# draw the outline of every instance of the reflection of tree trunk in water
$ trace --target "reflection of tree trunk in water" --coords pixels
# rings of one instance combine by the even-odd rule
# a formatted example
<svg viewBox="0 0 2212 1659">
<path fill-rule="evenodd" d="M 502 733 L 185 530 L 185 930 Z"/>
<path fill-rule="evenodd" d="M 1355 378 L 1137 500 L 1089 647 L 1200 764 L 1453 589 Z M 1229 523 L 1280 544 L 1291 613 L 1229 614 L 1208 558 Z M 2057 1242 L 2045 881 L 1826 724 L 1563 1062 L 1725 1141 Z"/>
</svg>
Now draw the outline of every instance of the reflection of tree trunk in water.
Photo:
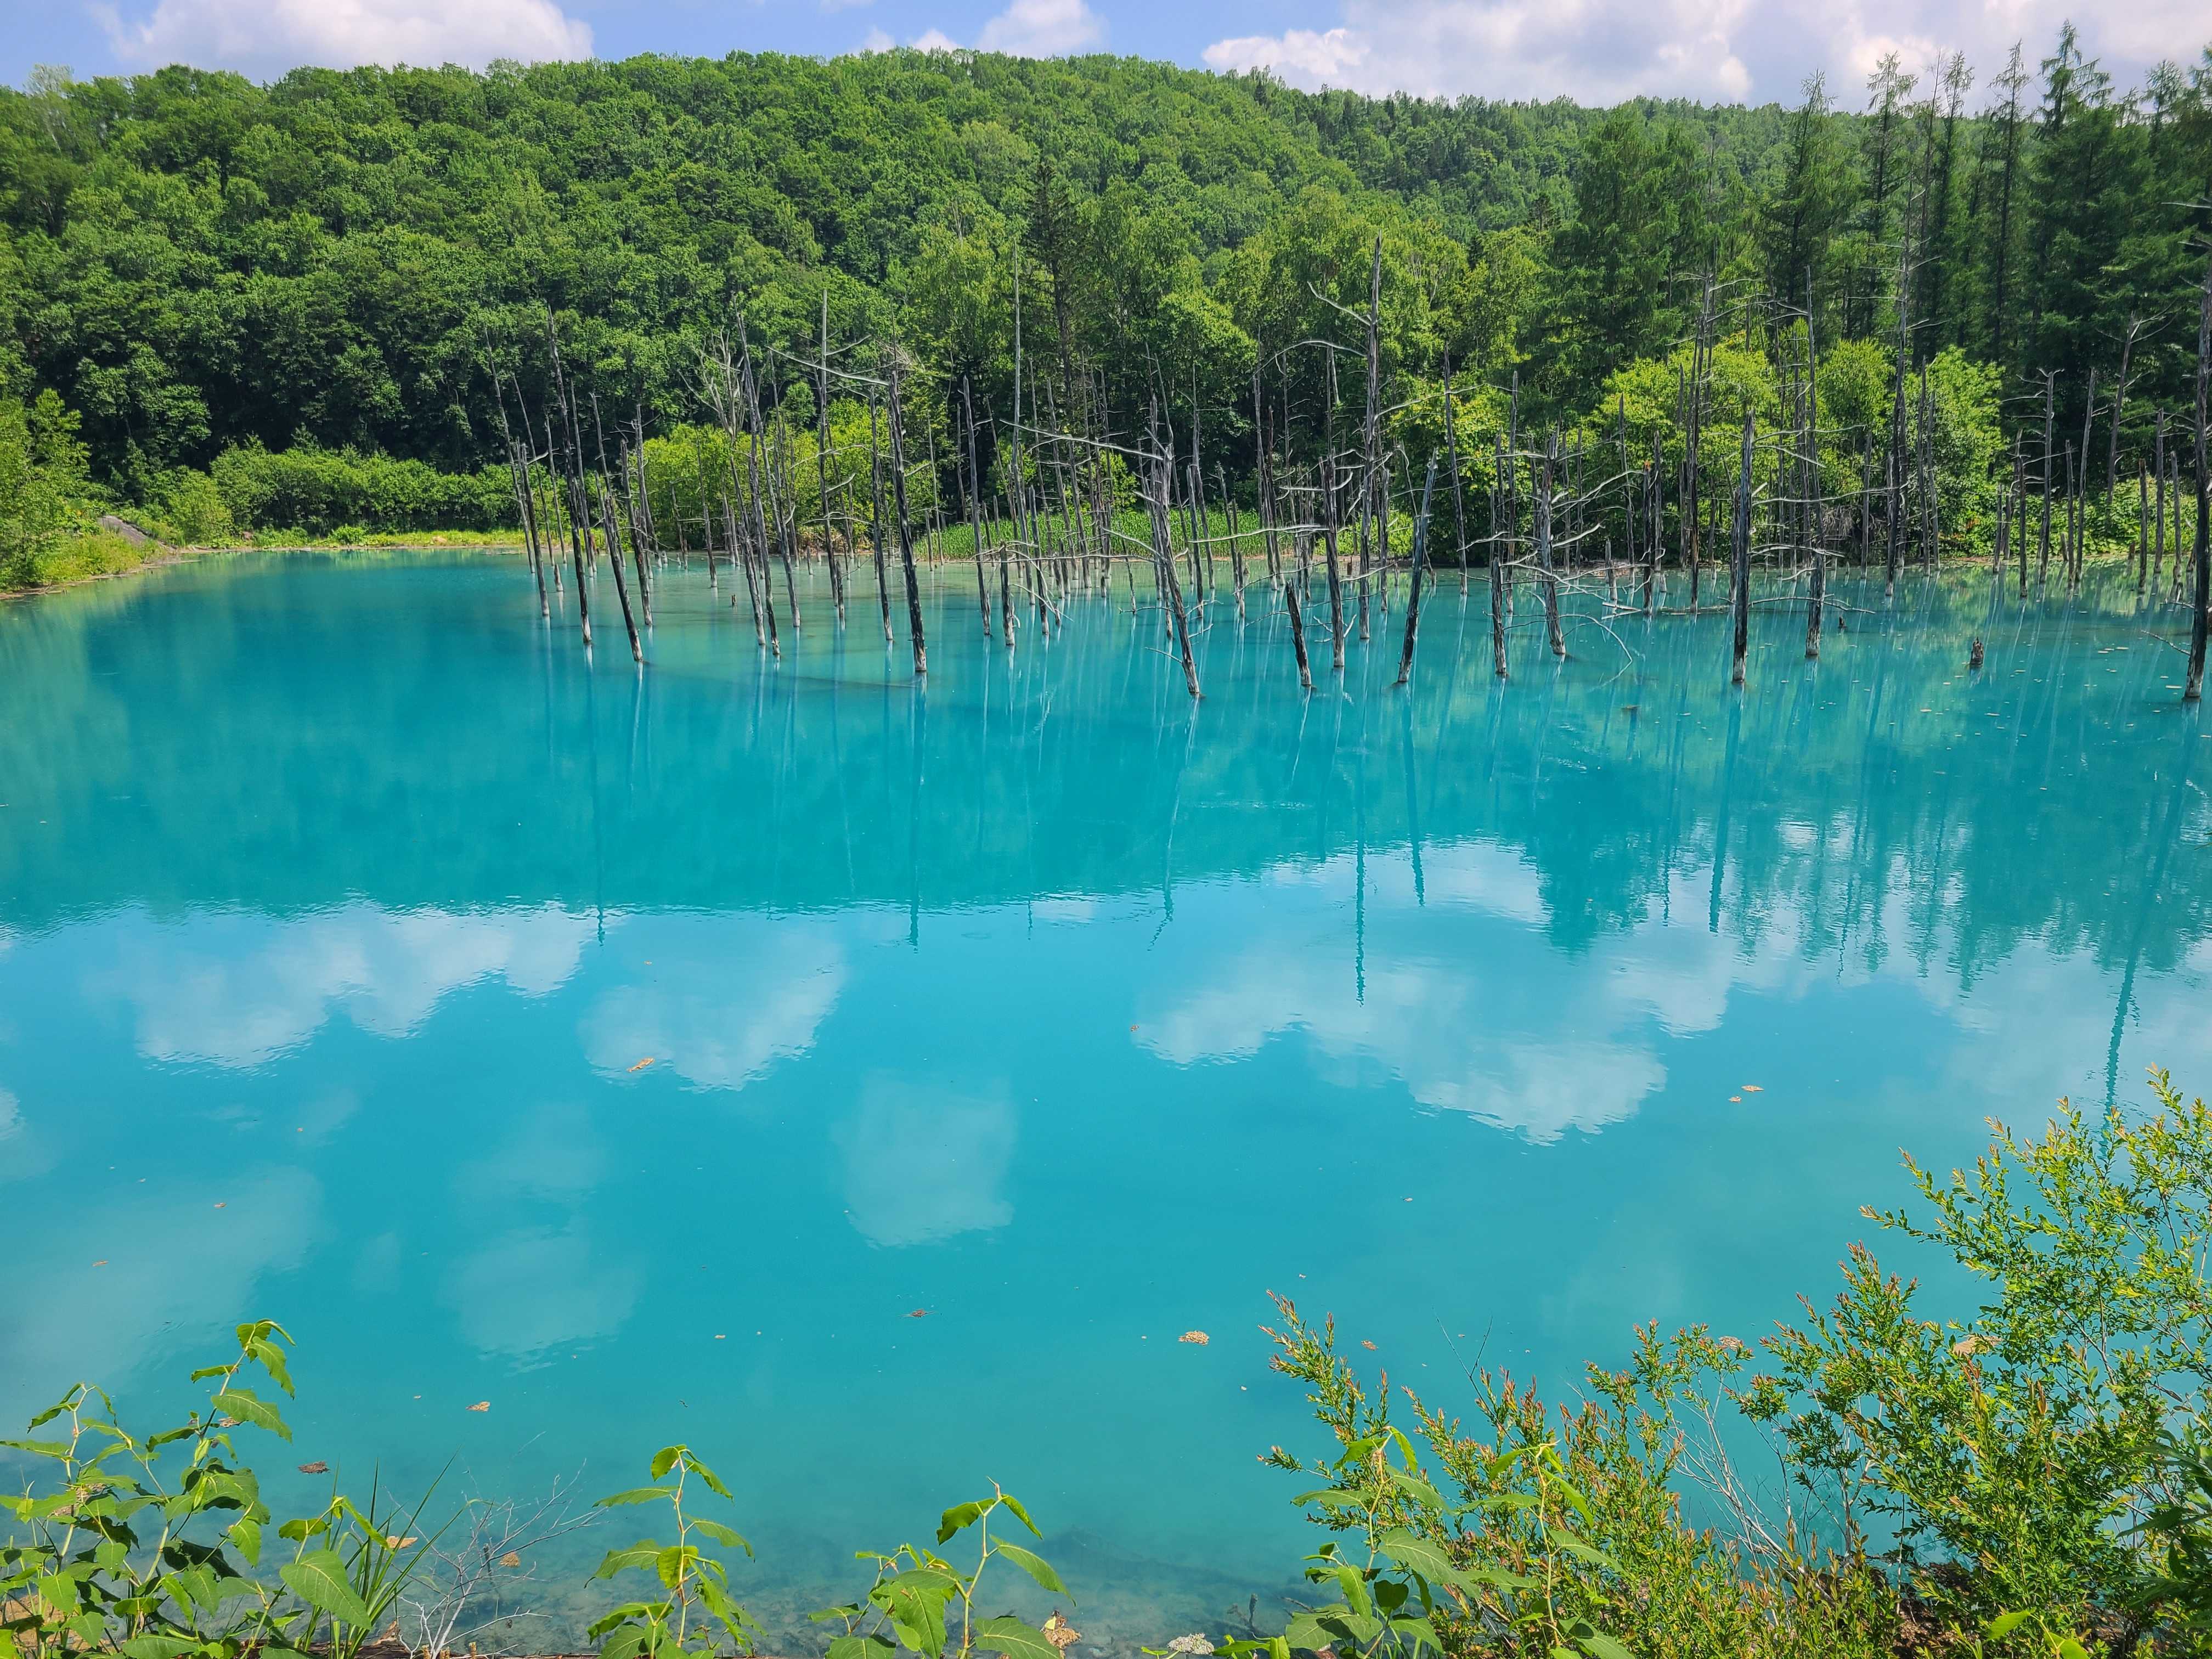
<svg viewBox="0 0 2212 1659">
<path fill-rule="evenodd" d="M 1723 891 L 1726 847 L 1731 816 L 1733 783 L 1736 763 L 1743 700 L 1739 696 L 1731 699 L 1721 801 L 1716 823 L 1712 872 L 1709 903 L 1709 932 L 1717 934 Z"/>
<path fill-rule="evenodd" d="M 919 694 L 909 696 L 912 763 L 908 812 L 909 830 L 909 924 L 908 941 L 911 947 L 919 948 L 919 848 L 926 737 L 927 699 Z"/>
<path fill-rule="evenodd" d="M 2108 1107 L 2115 1102 L 2119 1053 L 2126 1017 L 2133 995 L 2135 980 L 2173 845 L 2176 841 L 2189 787 L 2189 770 L 2200 739 L 2197 720 L 2185 722 L 2181 736 L 2179 763 L 2167 811 L 2130 944 L 2108 1048 L 2106 1101 Z"/>
<path fill-rule="evenodd" d="M 1364 1006 L 1364 955 L 1366 808 L 1364 787 L 1365 738 L 1364 726 L 1367 704 L 1361 703 L 1362 730 L 1356 754 L 1353 781 L 1355 816 L 1355 1001 Z"/>
<path fill-rule="evenodd" d="M 1425 908 L 1425 892 L 1419 803 L 1416 740 L 1412 717 L 1411 696 L 1401 701 L 1406 795 L 1411 863 L 1417 907 Z"/>
<path fill-rule="evenodd" d="M 587 663 L 585 672 L 588 765 L 593 854 L 593 889 L 598 942 L 605 944 L 604 849 L 600 809 L 600 787 L 594 678 Z"/>
</svg>

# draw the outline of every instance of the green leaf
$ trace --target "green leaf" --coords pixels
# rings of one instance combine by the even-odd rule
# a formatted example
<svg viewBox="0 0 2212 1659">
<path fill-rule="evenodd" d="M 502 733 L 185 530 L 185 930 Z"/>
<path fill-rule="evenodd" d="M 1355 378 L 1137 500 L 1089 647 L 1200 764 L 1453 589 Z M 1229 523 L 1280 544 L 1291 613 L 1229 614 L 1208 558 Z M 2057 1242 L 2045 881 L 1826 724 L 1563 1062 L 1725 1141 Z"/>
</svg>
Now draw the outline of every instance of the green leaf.
<svg viewBox="0 0 2212 1659">
<path fill-rule="evenodd" d="M 880 1635 L 848 1635 L 831 1639 L 827 1650 L 827 1659 L 890 1659 L 896 1651 L 896 1644 Z"/>
<path fill-rule="evenodd" d="M 180 1659 L 180 1656 L 191 1652 L 200 1645 L 197 1641 L 154 1634 L 143 1634 L 124 1640 L 118 1644 L 119 1651 L 130 1659 Z"/>
<path fill-rule="evenodd" d="M 665 1475 L 674 1466 L 685 1449 L 681 1444 L 665 1447 L 656 1453 L 651 1462 L 649 1472 L 652 1479 L 657 1480 Z"/>
<path fill-rule="evenodd" d="M 227 1529 L 226 1535 L 249 1565 L 258 1565 L 261 1546 L 261 1523 L 249 1516 L 242 1516 Z"/>
<path fill-rule="evenodd" d="M 298 1517 L 282 1523 L 278 1528 L 279 1538 L 292 1541 L 302 1542 L 327 1532 L 331 1524 L 325 1517 Z"/>
<path fill-rule="evenodd" d="M 1284 1632 L 1284 1638 L 1291 1648 L 1316 1652 L 1350 1638 L 1341 1609 L 1319 1611 L 1304 1610 L 1292 1617 Z"/>
<path fill-rule="evenodd" d="M 1009 1659 L 1061 1659 L 1059 1651 L 1048 1641 L 1040 1630 L 1012 1615 L 1001 1615 L 981 1622 L 975 1629 L 974 1638 L 975 1645 L 1009 1656 Z"/>
<path fill-rule="evenodd" d="M 672 1544 L 660 1550 L 655 1559 L 654 1566 L 663 1583 L 672 1589 L 678 1585 L 698 1557 L 696 1547 L 686 1545 Z"/>
<path fill-rule="evenodd" d="M 344 1562 L 335 1549 L 325 1549 L 303 1554 L 300 1559 L 280 1568 L 279 1576 L 284 1584 L 310 1607 L 344 1624 L 362 1629 L 373 1622 L 373 1615 L 351 1586 Z"/>
<path fill-rule="evenodd" d="M 714 1492 L 726 1500 L 735 1502 L 732 1492 L 714 1471 L 687 1450 L 684 1454 L 685 1465 Z"/>
<path fill-rule="evenodd" d="M 1586 1543 L 1559 1527 L 1546 1526 L 1546 1535 L 1554 1546 L 1589 1565 L 1616 1571 L 1621 1571 L 1618 1559 L 1608 1553 Z"/>
<path fill-rule="evenodd" d="M 1055 1571 L 1043 1559 L 1022 1547 L 1003 1542 L 996 1546 L 996 1553 L 1012 1561 L 1024 1571 L 1043 1589 L 1064 1595 L 1070 1595 Z"/>
<path fill-rule="evenodd" d="M 750 1557 L 754 1553 L 748 1541 L 732 1528 L 721 1523 L 702 1517 L 693 1517 L 690 1523 L 693 1529 L 703 1534 L 726 1547 L 741 1549 Z"/>
<path fill-rule="evenodd" d="M 2088 1659 L 2086 1649 L 2077 1638 L 2069 1636 L 2059 1641 L 2055 1650 L 2057 1659 Z"/>
<path fill-rule="evenodd" d="M 1376 1541 L 1379 1550 L 1402 1568 L 1433 1582 L 1449 1581 L 1455 1568 L 1442 1547 L 1401 1527 L 1385 1531 Z"/>
<path fill-rule="evenodd" d="M 1592 1632 L 1581 1635 L 1576 1639 L 1590 1659 L 1635 1659 L 1631 1650 L 1613 1638 L 1601 1632 Z"/>
<path fill-rule="evenodd" d="M 262 1428 L 289 1442 L 292 1439 L 291 1431 L 282 1420 L 274 1406 L 260 1400 L 249 1390 L 233 1389 L 220 1392 L 211 1398 L 210 1405 L 222 1414 Z"/>
<path fill-rule="evenodd" d="M 941 1545 L 982 1516 L 988 1507 L 985 1504 L 971 1501 L 954 1506 L 943 1512 L 936 1535 L 936 1541 Z"/>
<path fill-rule="evenodd" d="M 1012 1495 L 1001 1492 L 999 1496 L 999 1501 L 1014 1515 L 1035 1537 L 1042 1539 L 1042 1533 L 1036 1525 L 1024 1504 Z"/>
<path fill-rule="evenodd" d="M 710 1613 L 720 1621 L 734 1638 L 741 1638 L 743 1632 L 758 1628 L 751 1617 L 720 1585 L 711 1579 L 702 1578 L 697 1583 L 700 1599 Z"/>
<path fill-rule="evenodd" d="M 661 1547 L 652 1540 L 641 1540 L 629 1548 L 609 1550 L 593 1575 L 594 1578 L 609 1578 L 623 1571 L 653 1567 L 659 1554 Z"/>
<path fill-rule="evenodd" d="M 1426 1508 L 1440 1510 L 1444 1507 L 1442 1497 L 1429 1482 L 1400 1470 L 1393 1466 L 1385 1465 L 1384 1474 L 1396 1486 Z"/>
<path fill-rule="evenodd" d="M 1985 1627 L 1985 1635 L 1990 1641 L 2001 1640 L 2033 1616 L 2028 1611 L 2014 1611 L 2002 1613 L 1991 1620 Z"/>
<path fill-rule="evenodd" d="M 626 1490 L 597 1500 L 593 1507 L 615 1507 L 641 1504 L 670 1497 L 670 1490 L 655 1485 Z"/>
<path fill-rule="evenodd" d="M 933 1659 L 942 1652 L 945 1640 L 944 1610 L 951 1591 L 937 1585 L 918 1583 L 921 1574 L 906 1574 L 883 1586 L 883 1603 L 906 1645 Z"/>
<path fill-rule="evenodd" d="M 1416 1651 L 1425 1645 L 1442 1653 L 1442 1643 L 1429 1619 L 1425 1616 L 1406 1616 L 1390 1619 L 1389 1625 L 1391 1629 L 1401 1633 L 1401 1637 L 1410 1636 Z"/>
<path fill-rule="evenodd" d="M 64 1442 L 25 1439 L 0 1439 L 0 1447 L 19 1449 L 38 1455 L 66 1461 L 70 1454 L 70 1447 Z"/>
</svg>

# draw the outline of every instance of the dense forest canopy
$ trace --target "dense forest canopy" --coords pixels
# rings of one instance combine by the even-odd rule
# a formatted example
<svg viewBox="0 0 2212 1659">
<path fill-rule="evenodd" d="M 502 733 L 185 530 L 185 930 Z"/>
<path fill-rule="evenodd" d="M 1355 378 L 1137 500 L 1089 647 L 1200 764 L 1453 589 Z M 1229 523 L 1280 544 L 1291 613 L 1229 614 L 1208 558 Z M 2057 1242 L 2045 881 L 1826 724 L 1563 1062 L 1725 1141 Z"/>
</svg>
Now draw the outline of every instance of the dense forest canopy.
<svg viewBox="0 0 2212 1659">
<path fill-rule="evenodd" d="M 1160 393 L 1207 411 L 1238 475 L 1249 469 L 1252 368 L 1267 360 L 1295 426 L 1323 423 L 1324 354 L 1283 350 L 1309 338 L 1358 343 L 1374 238 L 1384 243 L 1381 359 L 1395 386 L 1435 377 L 1448 354 L 1462 383 L 1522 384 L 1524 418 L 1594 422 L 1624 397 L 1639 362 L 1664 371 L 1711 289 L 1745 351 L 1782 357 L 1808 322 L 1820 345 L 1906 337 L 1921 362 L 1948 350 L 1987 365 L 2012 416 L 2040 421 L 2046 371 L 2061 426 L 2081 427 L 2096 370 L 2102 414 L 2125 366 L 2124 447 L 2146 446 L 2151 421 L 2187 404 L 2212 164 L 2212 52 L 2124 89 L 2082 57 L 2071 32 L 2003 65 L 1883 66 L 1866 89 L 1812 82 L 1796 109 L 1638 101 L 1613 110 L 1294 92 L 1273 81 L 1106 57 L 1052 60 L 906 51 L 824 60 L 766 55 L 436 70 L 299 70 L 269 85 L 188 68 L 80 82 L 52 70 L 0 95 L 0 398 L 27 408 L 51 390 L 75 419 L 93 477 L 137 495 L 240 446 L 348 447 L 467 472 L 502 456 L 488 356 L 532 377 L 549 305 L 592 388 L 663 429 L 700 418 L 699 349 L 742 316 L 750 341 L 813 354 L 826 292 L 832 341 L 900 340 L 948 409 L 963 378 L 1001 419 L 1011 401 L 1015 283 L 1045 395 L 1092 386 L 1111 430 L 1134 431 Z M 797 370 L 762 388 L 770 403 L 795 398 L 811 422 L 811 390 Z M 1364 398 L 1356 368 L 1336 390 L 1346 410 Z"/>
</svg>

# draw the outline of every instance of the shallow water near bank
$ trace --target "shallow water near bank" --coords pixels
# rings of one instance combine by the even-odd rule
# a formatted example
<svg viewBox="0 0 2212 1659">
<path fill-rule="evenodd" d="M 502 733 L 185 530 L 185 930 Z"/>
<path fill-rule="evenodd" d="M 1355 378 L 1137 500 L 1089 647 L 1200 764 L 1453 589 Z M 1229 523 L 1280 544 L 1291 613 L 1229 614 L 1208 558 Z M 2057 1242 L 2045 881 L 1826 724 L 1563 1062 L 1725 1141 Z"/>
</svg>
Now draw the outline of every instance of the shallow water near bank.
<svg viewBox="0 0 2212 1659">
<path fill-rule="evenodd" d="M 858 1591 L 852 1550 L 927 1539 L 939 1508 L 1002 1482 L 1043 1525 L 1091 1646 L 1159 1642 L 1283 1589 L 1309 1542 L 1265 1449 L 1329 1450 L 1267 1358 L 1268 1290 L 1336 1315 L 1351 1356 L 1464 1413 L 1477 1359 L 1565 1389 L 1650 1319 L 1754 1338 L 1832 1286 L 1862 1205 L 1905 1200 L 1899 1148 L 1939 1169 L 1972 1158 L 1990 1115 L 2033 1126 L 2059 1095 L 2139 1103 L 2148 1064 L 2197 1092 L 2212 1082 L 2212 740 L 2179 699 L 2178 620 L 2117 591 L 1994 605 L 1976 578 L 1837 592 L 1849 629 L 1805 663 L 1801 605 L 1759 611 L 1747 689 L 1729 690 L 1724 617 L 1577 619 L 1556 665 L 1525 595 L 1507 684 L 1491 676 L 1486 597 L 1446 576 L 1425 614 L 1412 685 L 1397 690 L 1398 611 L 1303 697 L 1281 617 L 1255 591 L 1246 625 L 1215 603 L 1194 708 L 1152 611 L 1079 597 L 1061 632 L 1008 653 L 983 638 L 968 566 L 929 572 L 927 690 L 884 643 L 871 590 L 839 632 L 817 573 L 778 664 L 702 570 L 665 575 L 641 678 L 603 581 L 591 662 L 512 558 L 246 555 L 26 602 L 0 617 L 0 1149 L 20 1292 L 0 1305 L 0 1422 L 19 1422 L 81 1376 L 107 1384 L 134 1414 L 174 1408 L 238 1318 L 276 1317 L 298 1338 L 296 1437 L 264 1470 L 325 1459 L 356 1485 L 526 1497 L 575 1476 L 586 1496 L 635 1484 L 653 1447 L 687 1440 L 729 1480 L 761 1561 L 734 1574 L 783 1646 L 809 1638 L 800 1613 Z M 546 1646 L 570 1642 L 589 1565 L 635 1513 L 568 1545 Z M 1963 1309 L 1970 1291 L 1891 1240 L 1878 1243 Z M 278 1505 L 313 1503 L 324 1482 L 270 1475 Z"/>
</svg>

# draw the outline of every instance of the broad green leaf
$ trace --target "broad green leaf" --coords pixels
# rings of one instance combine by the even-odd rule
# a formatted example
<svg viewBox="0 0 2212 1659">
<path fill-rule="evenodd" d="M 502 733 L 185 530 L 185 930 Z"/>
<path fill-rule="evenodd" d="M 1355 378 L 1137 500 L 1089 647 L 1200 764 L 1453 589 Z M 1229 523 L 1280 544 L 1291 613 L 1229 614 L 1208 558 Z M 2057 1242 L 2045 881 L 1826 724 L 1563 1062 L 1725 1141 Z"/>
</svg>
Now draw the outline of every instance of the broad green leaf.
<svg viewBox="0 0 2212 1659">
<path fill-rule="evenodd" d="M 1619 1561 L 1610 1554 L 1586 1543 L 1559 1527 L 1547 1526 L 1545 1529 L 1547 1536 L 1553 1545 L 1587 1564 L 1616 1571 L 1620 1571 Z"/>
<path fill-rule="evenodd" d="M 1612 1637 L 1601 1632 L 1591 1632 L 1577 1637 L 1577 1643 L 1590 1659 L 1635 1659 L 1631 1650 Z"/>
<path fill-rule="evenodd" d="M 130 1659 L 179 1659 L 180 1656 L 192 1651 L 201 1644 L 198 1641 L 155 1634 L 144 1634 L 123 1640 L 118 1645 L 119 1650 Z"/>
<path fill-rule="evenodd" d="M 1401 1567 L 1432 1581 L 1442 1582 L 1449 1579 L 1455 1569 L 1442 1547 L 1401 1527 L 1385 1531 L 1377 1540 L 1378 1550 Z"/>
<path fill-rule="evenodd" d="M 623 1491 L 598 1500 L 593 1507 L 615 1507 L 641 1504 L 670 1497 L 670 1490 L 655 1485 Z"/>
<path fill-rule="evenodd" d="M 1012 1495 L 1001 1492 L 998 1500 L 1015 1516 L 1035 1537 L 1042 1539 L 1042 1533 L 1036 1525 L 1024 1504 Z"/>
<path fill-rule="evenodd" d="M 0 1439 L 0 1447 L 23 1450 L 36 1455 L 66 1461 L 70 1454 L 70 1447 L 65 1442 L 26 1439 Z"/>
<path fill-rule="evenodd" d="M 1010 1560 L 1018 1566 L 1042 1588 L 1063 1595 L 1069 1595 L 1055 1571 L 1041 1558 L 1023 1547 L 1002 1541 L 996 1546 L 996 1553 Z"/>
<path fill-rule="evenodd" d="M 2001 1640 L 2033 1616 L 2027 1611 L 2014 1611 L 2000 1614 L 1990 1621 L 1985 1627 L 1985 1635 L 1990 1641 Z"/>
<path fill-rule="evenodd" d="M 1442 1651 L 1441 1641 L 1429 1619 L 1425 1616 L 1407 1616 L 1390 1619 L 1389 1628 L 1401 1634 L 1401 1638 L 1410 1638 L 1415 1651 L 1425 1646 Z"/>
<path fill-rule="evenodd" d="M 726 1547 L 744 1550 L 748 1556 L 754 1553 L 749 1542 L 733 1529 L 721 1523 L 702 1517 L 693 1517 L 690 1523 L 693 1528 Z"/>
<path fill-rule="evenodd" d="M 224 1415 L 258 1426 L 288 1442 L 292 1438 L 291 1431 L 283 1421 L 274 1406 L 260 1400 L 248 1389 L 231 1389 L 216 1394 L 210 1401 L 211 1406 Z"/>
<path fill-rule="evenodd" d="M 974 1638 L 975 1645 L 1009 1656 L 1009 1659 L 1061 1659 L 1058 1650 L 1054 1648 L 1038 1628 L 1011 1615 L 1001 1615 L 981 1622 L 976 1626 Z"/>
<path fill-rule="evenodd" d="M 902 1575 L 884 1587 L 884 1604 L 906 1645 L 933 1659 L 943 1651 L 945 1640 L 944 1612 L 950 1591 L 934 1585 L 925 1585 L 915 1582 L 920 1574 Z"/>
<path fill-rule="evenodd" d="M 665 1475 L 674 1466 L 685 1449 L 681 1444 L 666 1446 L 656 1452 L 651 1462 L 649 1472 L 652 1479 L 657 1480 Z"/>
<path fill-rule="evenodd" d="M 890 1659 L 896 1650 L 896 1644 L 888 1638 L 877 1635 L 847 1635 L 832 1639 L 828 1647 L 826 1659 Z"/>
<path fill-rule="evenodd" d="M 687 1466 L 713 1492 L 726 1500 L 735 1502 L 732 1492 L 714 1471 L 686 1449 L 684 1458 Z"/>
<path fill-rule="evenodd" d="M 341 1622 L 361 1629 L 373 1623 L 373 1615 L 350 1584 L 344 1563 L 335 1548 L 310 1552 L 278 1570 L 283 1583 L 310 1607 Z"/>
<path fill-rule="evenodd" d="M 1284 1632 L 1284 1639 L 1291 1648 L 1317 1652 L 1348 1638 L 1348 1631 L 1340 1609 L 1326 1609 L 1322 1611 L 1303 1610 L 1291 1620 Z"/>
<path fill-rule="evenodd" d="M 1429 1482 L 1386 1464 L 1384 1472 L 1391 1482 L 1426 1508 L 1440 1510 L 1444 1507 L 1442 1497 Z"/>
<path fill-rule="evenodd" d="M 249 1565 L 258 1565 L 261 1545 L 261 1523 L 249 1516 L 242 1516 L 227 1529 L 226 1535 Z"/>
<path fill-rule="evenodd" d="M 608 1578 L 623 1571 L 652 1567 L 659 1557 L 661 1547 L 651 1540 L 641 1540 L 635 1545 L 624 1549 L 609 1550 L 593 1575 L 594 1578 Z"/>
<path fill-rule="evenodd" d="M 943 1512 L 936 1535 L 936 1541 L 942 1545 L 957 1534 L 981 1517 L 988 1506 L 981 1503 L 971 1501 L 951 1507 Z"/>
<path fill-rule="evenodd" d="M 687 1545 L 672 1544 L 660 1550 L 654 1562 L 655 1569 L 664 1584 L 672 1589 L 679 1584 L 698 1556 L 696 1547 Z"/>
<path fill-rule="evenodd" d="M 709 1613 L 720 1620 L 734 1637 L 757 1626 L 750 1615 L 715 1581 L 703 1578 L 697 1583 L 700 1599 Z"/>
<path fill-rule="evenodd" d="M 595 1638 L 604 1632 L 634 1619 L 658 1617 L 668 1604 L 634 1601 L 618 1606 L 608 1611 L 587 1628 L 586 1634 Z"/>
<path fill-rule="evenodd" d="M 281 1524 L 278 1529 L 279 1537 L 288 1540 L 302 1542 L 329 1531 L 330 1524 L 326 1517 L 296 1517 Z"/>
</svg>

